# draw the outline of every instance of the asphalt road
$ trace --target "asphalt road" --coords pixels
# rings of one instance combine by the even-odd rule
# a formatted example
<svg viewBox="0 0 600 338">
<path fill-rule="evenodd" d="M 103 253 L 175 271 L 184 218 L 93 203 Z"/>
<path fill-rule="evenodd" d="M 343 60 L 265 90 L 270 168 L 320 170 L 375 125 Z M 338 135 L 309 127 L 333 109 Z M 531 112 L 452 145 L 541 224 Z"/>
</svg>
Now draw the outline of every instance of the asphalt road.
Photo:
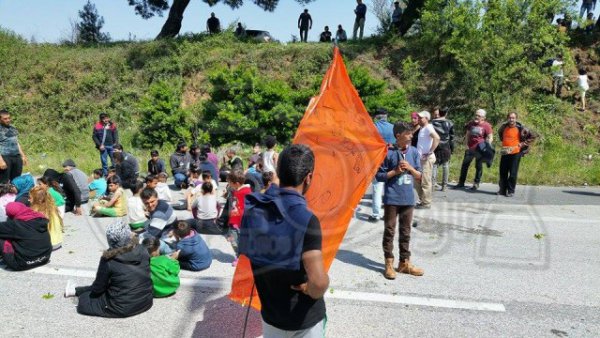
<svg viewBox="0 0 600 338">
<path fill-rule="evenodd" d="M 519 187 L 513 199 L 495 195 L 496 186 L 483 184 L 478 192 L 457 191 L 435 192 L 433 209 L 415 211 L 419 227 L 413 228 L 411 247 L 414 263 L 426 270 L 422 278 L 402 275 L 392 282 L 382 277 L 383 261 L 381 246 L 383 222 L 371 223 L 365 220 L 370 212 L 370 199 L 366 198 L 361 202 L 330 272 L 331 286 L 326 298 L 328 316 L 327 336 L 334 337 L 599 337 L 600 330 L 600 188 L 536 187 Z M 101 252 L 107 247 L 103 229 L 111 220 L 69 215 L 64 219 L 67 226 L 63 248 L 55 252 L 49 265 L 27 272 L 13 272 L 0 269 L 0 315 L 3 319 L 0 337 L 104 337 L 108 336 L 157 337 L 241 337 L 246 310 L 225 298 L 231 284 L 233 251 L 221 236 L 204 236 L 215 257 L 211 268 L 200 273 L 182 272 L 182 286 L 175 296 L 156 300 L 149 312 L 127 319 L 106 319 L 81 316 L 75 310 L 76 299 L 61 297 L 66 283 L 69 278 L 83 286 L 92 282 Z M 250 310 L 246 337 L 261 336 L 260 314 Z M 191 216 L 182 210 L 181 219 Z"/>
</svg>

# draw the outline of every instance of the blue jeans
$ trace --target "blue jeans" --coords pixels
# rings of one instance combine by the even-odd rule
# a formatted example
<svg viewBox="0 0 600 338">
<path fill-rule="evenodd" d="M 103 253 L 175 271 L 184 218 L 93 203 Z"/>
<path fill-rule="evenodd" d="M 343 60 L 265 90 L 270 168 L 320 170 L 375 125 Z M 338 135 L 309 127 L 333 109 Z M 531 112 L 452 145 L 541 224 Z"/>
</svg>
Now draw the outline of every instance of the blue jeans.
<svg viewBox="0 0 600 338">
<path fill-rule="evenodd" d="M 102 167 L 103 176 L 106 176 L 108 173 L 108 157 L 110 157 L 111 163 L 111 165 L 114 165 L 113 158 L 113 146 L 105 146 L 104 150 L 100 151 L 100 156 Z"/>
<path fill-rule="evenodd" d="M 378 182 L 375 178 L 372 183 L 373 188 L 372 207 L 372 216 L 379 218 L 383 217 L 382 203 L 382 199 L 384 191 L 385 186 L 385 182 Z"/>
<path fill-rule="evenodd" d="M 181 184 L 187 181 L 187 177 L 185 174 L 179 173 L 175 173 L 174 176 L 174 183 L 176 187 L 181 187 Z"/>
</svg>

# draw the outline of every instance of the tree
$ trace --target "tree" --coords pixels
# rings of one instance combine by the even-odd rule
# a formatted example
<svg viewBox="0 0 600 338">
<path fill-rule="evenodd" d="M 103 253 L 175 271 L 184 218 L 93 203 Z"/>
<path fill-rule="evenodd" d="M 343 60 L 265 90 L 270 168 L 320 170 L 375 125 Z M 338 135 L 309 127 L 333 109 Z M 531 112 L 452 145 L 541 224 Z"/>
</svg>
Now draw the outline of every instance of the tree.
<svg viewBox="0 0 600 338">
<path fill-rule="evenodd" d="M 102 43 L 110 41 L 110 37 L 107 33 L 102 33 L 101 30 L 104 24 L 104 18 L 99 15 L 95 6 L 89 0 L 84 6 L 83 10 L 79 11 L 79 16 L 82 21 L 76 25 L 78 36 L 78 42 L 83 43 Z"/>
<path fill-rule="evenodd" d="M 165 10 L 169 9 L 169 14 L 160 32 L 156 39 L 167 38 L 172 38 L 179 34 L 181 27 L 184 13 L 191 0 L 173 0 L 171 7 L 168 0 L 128 0 L 129 5 L 134 7 L 136 14 L 145 19 L 151 18 L 156 15 L 161 16 Z M 243 4 L 243 0 L 202 0 L 210 6 L 213 6 L 221 2 L 229 6 L 233 9 L 240 8 Z M 273 11 L 277 6 L 280 0 L 252 0 L 253 3 L 266 11 Z M 308 4 L 315 0 L 294 0 L 300 4 Z"/>
<path fill-rule="evenodd" d="M 372 0 L 371 3 L 370 9 L 374 15 L 375 15 L 379 22 L 379 26 L 377 28 L 378 33 L 383 34 L 387 33 L 390 29 L 391 23 L 391 18 L 393 11 L 392 4 L 394 0 Z"/>
</svg>

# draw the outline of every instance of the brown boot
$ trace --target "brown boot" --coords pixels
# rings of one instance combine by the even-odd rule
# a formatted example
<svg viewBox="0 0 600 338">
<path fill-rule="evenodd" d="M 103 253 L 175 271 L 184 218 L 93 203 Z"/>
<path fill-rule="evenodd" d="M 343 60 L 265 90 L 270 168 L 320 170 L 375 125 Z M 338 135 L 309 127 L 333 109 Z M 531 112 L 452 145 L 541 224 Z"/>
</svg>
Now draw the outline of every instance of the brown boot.
<svg viewBox="0 0 600 338">
<path fill-rule="evenodd" d="M 394 280 L 396 277 L 396 270 L 395 272 L 393 267 L 394 263 L 394 259 L 392 258 L 386 258 L 385 261 L 385 268 L 384 277 L 387 279 Z"/>
<path fill-rule="evenodd" d="M 409 260 L 403 260 L 405 261 L 400 261 L 397 269 L 396 270 L 397 272 L 402 273 L 409 274 L 415 276 L 421 276 L 424 274 L 424 270 L 415 266 L 411 264 Z"/>
</svg>

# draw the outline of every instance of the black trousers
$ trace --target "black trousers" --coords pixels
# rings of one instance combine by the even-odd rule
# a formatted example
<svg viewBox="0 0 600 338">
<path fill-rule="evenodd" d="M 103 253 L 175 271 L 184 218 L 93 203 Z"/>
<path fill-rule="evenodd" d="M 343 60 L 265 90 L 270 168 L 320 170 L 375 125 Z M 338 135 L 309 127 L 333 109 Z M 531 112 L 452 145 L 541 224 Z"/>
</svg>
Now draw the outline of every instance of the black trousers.
<svg viewBox="0 0 600 338">
<path fill-rule="evenodd" d="M 307 42 L 308 30 L 308 28 L 300 28 L 300 36 L 301 42 Z"/>
<path fill-rule="evenodd" d="M 459 181 L 459 185 L 464 185 L 468 173 L 469 167 L 474 158 L 476 161 L 476 165 L 475 163 L 476 171 L 474 181 L 476 184 L 480 183 L 482 175 L 483 167 L 483 159 L 477 150 L 473 150 L 467 149 L 462 163 L 460 176 Z"/>
<path fill-rule="evenodd" d="M 106 310 L 107 305 L 106 300 L 104 294 L 99 297 L 92 297 L 91 286 L 87 286 L 85 287 L 76 287 L 76 295 L 79 299 L 77 309 L 77 313 L 90 316 L 107 317 L 118 317 Z"/>
<path fill-rule="evenodd" d="M 499 172 L 499 190 L 500 194 L 505 194 L 509 193 L 514 194 L 516 185 L 520 161 L 522 156 L 519 152 L 518 154 L 504 155 L 501 156 Z"/>
<path fill-rule="evenodd" d="M 0 184 L 8 183 L 16 177 L 21 176 L 23 167 L 23 163 L 21 155 L 4 155 L 2 156 L 7 166 L 7 168 L 3 170 L 0 170 Z"/>
</svg>

